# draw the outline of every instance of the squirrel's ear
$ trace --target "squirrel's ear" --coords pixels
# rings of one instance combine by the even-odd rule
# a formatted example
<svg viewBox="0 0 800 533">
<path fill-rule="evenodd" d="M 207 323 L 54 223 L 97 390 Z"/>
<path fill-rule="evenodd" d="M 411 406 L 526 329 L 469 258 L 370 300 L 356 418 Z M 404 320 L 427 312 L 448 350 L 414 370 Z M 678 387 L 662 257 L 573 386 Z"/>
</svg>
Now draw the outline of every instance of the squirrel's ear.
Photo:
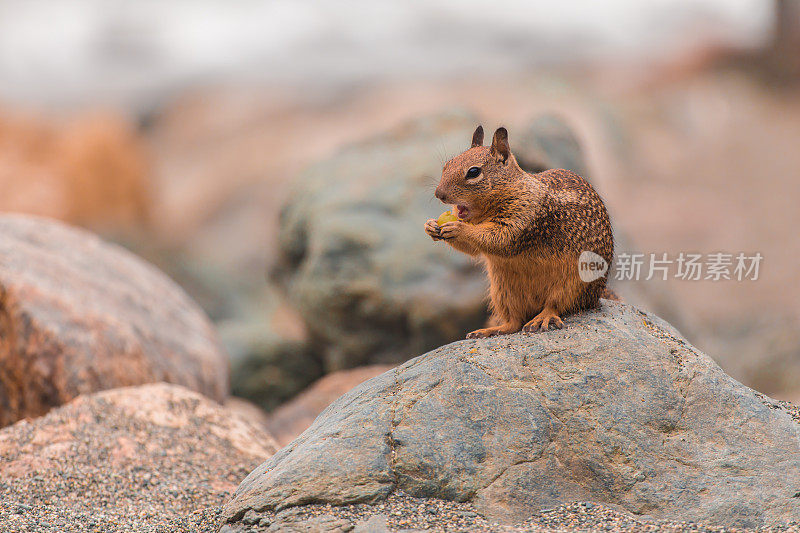
<svg viewBox="0 0 800 533">
<path fill-rule="evenodd" d="M 507 161 L 510 155 L 510 149 L 508 141 L 508 134 L 506 128 L 500 127 L 495 131 L 492 142 L 490 153 L 504 163 Z"/>
<path fill-rule="evenodd" d="M 481 124 L 476 129 L 473 134 L 471 147 L 477 147 L 483 145 L 484 135 L 484 131 Z"/>
</svg>

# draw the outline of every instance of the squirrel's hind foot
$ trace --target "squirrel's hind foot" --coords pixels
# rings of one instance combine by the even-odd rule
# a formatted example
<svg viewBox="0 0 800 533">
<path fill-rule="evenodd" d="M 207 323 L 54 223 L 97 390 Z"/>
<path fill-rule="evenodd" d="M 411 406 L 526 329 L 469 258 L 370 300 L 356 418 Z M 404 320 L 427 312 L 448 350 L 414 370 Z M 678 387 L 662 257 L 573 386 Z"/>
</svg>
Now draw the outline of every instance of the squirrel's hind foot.
<svg viewBox="0 0 800 533">
<path fill-rule="evenodd" d="M 499 334 L 493 330 L 496 328 L 484 328 L 482 329 L 476 330 L 469 333 L 466 336 L 467 339 L 474 339 L 485 338 L 493 336 Z"/>
<path fill-rule="evenodd" d="M 477 330 L 471 332 L 465 337 L 468 339 L 473 339 L 484 338 L 513 333 L 520 331 L 520 323 L 515 324 L 513 323 L 506 323 L 501 325 Z"/>
<path fill-rule="evenodd" d="M 544 310 L 530 321 L 522 328 L 524 332 L 529 333 L 542 332 L 547 331 L 550 329 L 562 329 L 564 324 L 558 314 L 550 310 Z"/>
</svg>

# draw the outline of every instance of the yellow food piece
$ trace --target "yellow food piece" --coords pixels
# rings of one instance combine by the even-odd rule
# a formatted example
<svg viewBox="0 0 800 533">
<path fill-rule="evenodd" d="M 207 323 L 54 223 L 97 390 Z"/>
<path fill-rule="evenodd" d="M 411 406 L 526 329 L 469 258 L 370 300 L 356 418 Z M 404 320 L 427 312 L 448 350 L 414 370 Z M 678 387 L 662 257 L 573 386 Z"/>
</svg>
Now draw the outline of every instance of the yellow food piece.
<svg viewBox="0 0 800 533">
<path fill-rule="evenodd" d="M 437 220 L 437 224 L 441 225 L 447 222 L 457 221 L 458 217 L 450 211 L 446 211 L 440 215 L 440 216 Z"/>
</svg>

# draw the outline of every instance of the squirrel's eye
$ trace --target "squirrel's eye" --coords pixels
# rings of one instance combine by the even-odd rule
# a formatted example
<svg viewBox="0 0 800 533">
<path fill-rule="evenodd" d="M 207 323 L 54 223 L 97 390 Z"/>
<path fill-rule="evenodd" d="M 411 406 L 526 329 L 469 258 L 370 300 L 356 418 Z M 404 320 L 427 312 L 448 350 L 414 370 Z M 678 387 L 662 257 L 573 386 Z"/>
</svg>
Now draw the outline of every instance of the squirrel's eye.
<svg viewBox="0 0 800 533">
<path fill-rule="evenodd" d="M 467 180 L 468 179 L 477 177 L 481 173 L 481 169 L 478 167 L 472 167 L 467 171 L 466 176 Z"/>
</svg>

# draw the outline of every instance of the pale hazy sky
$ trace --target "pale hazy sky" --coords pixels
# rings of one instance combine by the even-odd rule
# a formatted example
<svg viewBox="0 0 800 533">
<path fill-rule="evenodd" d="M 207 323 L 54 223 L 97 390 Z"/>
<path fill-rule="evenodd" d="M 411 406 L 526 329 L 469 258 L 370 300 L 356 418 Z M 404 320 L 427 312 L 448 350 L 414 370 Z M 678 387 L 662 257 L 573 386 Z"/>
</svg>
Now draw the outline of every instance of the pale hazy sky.
<svg viewBox="0 0 800 533">
<path fill-rule="evenodd" d="M 166 91 L 222 79 L 253 79 L 279 84 L 346 84 L 373 80 L 458 75 L 490 75 L 499 71 L 521 71 L 532 66 L 575 60 L 649 57 L 712 37 L 747 47 L 764 39 L 770 26 L 772 3 L 766 0 L 621 0 L 547 1 L 399 0 L 393 1 L 231 0 L 0 0 L 0 101 L 39 103 L 83 103 L 94 100 L 127 103 L 157 98 Z"/>
</svg>

